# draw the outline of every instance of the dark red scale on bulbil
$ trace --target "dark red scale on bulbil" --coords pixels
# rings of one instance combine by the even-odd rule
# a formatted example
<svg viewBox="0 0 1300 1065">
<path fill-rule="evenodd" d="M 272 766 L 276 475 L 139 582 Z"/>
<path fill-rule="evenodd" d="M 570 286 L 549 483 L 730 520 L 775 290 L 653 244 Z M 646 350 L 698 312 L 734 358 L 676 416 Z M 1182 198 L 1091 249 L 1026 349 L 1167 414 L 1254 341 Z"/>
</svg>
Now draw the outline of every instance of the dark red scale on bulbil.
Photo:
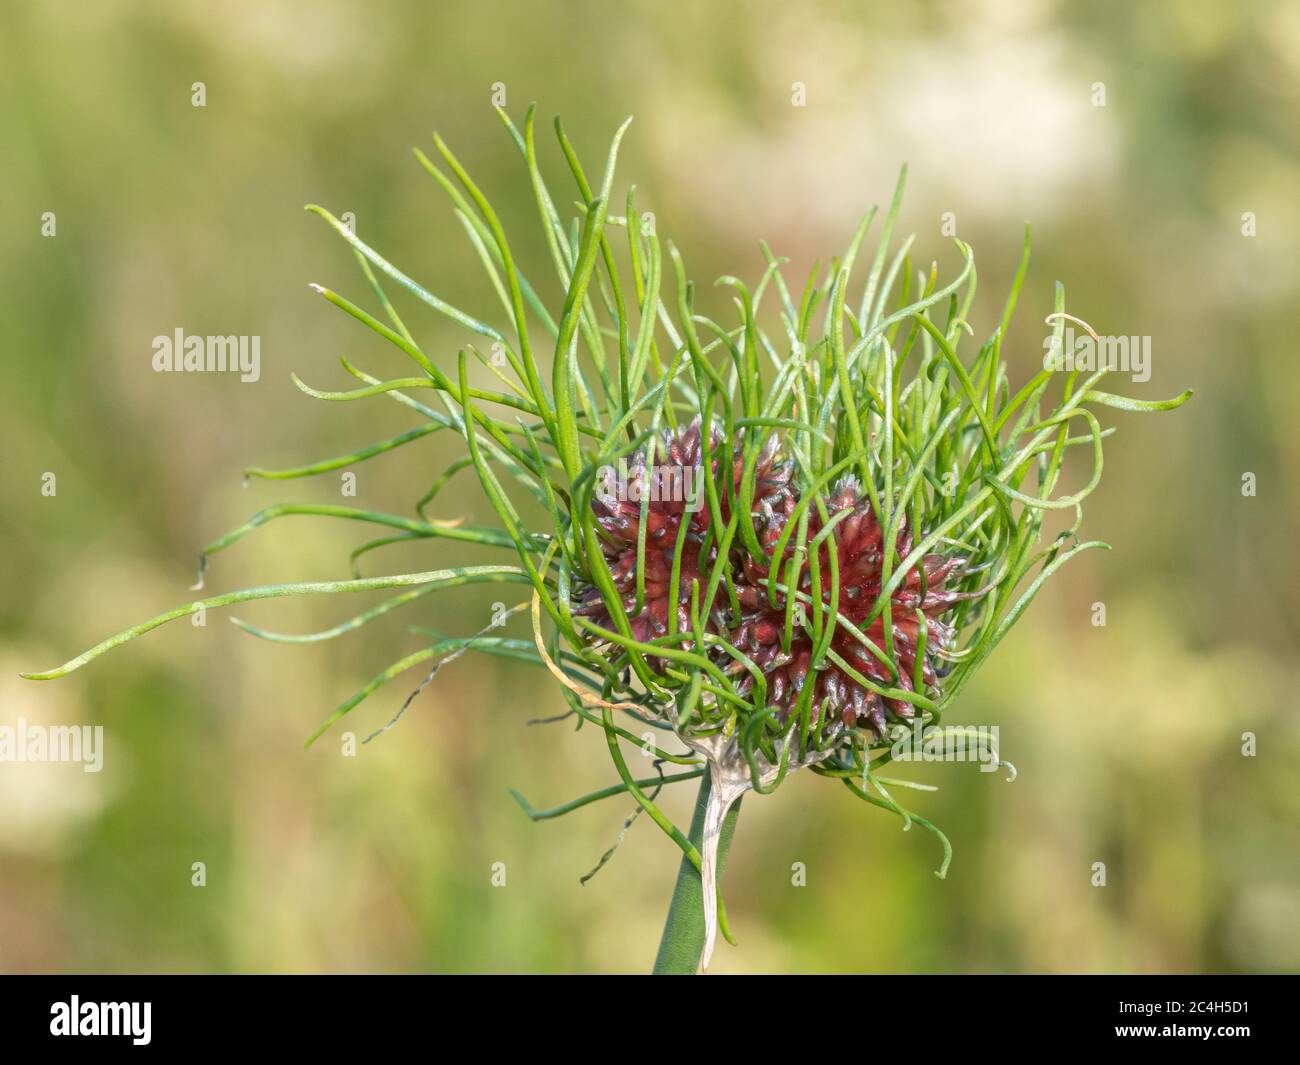
<svg viewBox="0 0 1300 1065">
<path fill-rule="evenodd" d="M 958 602 L 972 596 L 944 587 L 963 574 L 963 558 L 927 554 L 890 596 L 896 679 L 887 665 L 841 626 L 832 638 L 832 650 L 857 671 L 882 686 L 913 690 L 919 630 L 925 624 L 927 644 L 920 674 L 927 687 L 939 684 L 937 649 L 950 646 L 956 633 L 939 618 Z M 776 544 L 789 519 L 789 509 L 769 513 L 759 534 L 767 559 L 746 558 L 736 582 L 743 614 L 729 638 L 761 668 L 768 684 L 768 703 L 790 711 L 807 681 L 814 646 L 804 627 L 795 622 L 789 650 L 782 650 L 787 598 L 778 592 L 775 607 L 769 601 L 766 581 Z M 825 502 L 829 520 L 848 509 L 821 546 L 819 559 L 823 602 L 830 606 L 830 550 L 833 543 L 839 567 L 838 611 L 856 625 L 881 651 L 886 653 L 883 616 L 862 627 L 881 591 L 885 535 L 872 507 L 853 478 L 845 478 Z M 823 712 L 838 715 L 846 725 L 866 727 L 881 737 L 885 732 L 888 714 L 907 723 L 914 717 L 914 705 L 902 699 L 886 699 L 868 690 L 828 659 L 813 679 L 812 720 L 819 721 Z M 911 534 L 904 528 L 896 541 L 896 566 L 912 549 Z M 809 544 L 825 524 L 814 508 L 807 527 Z M 811 595 L 811 573 L 805 561 L 799 590 Z M 780 569 L 783 573 L 795 545 L 788 540 Z M 747 692 L 753 685 L 748 674 L 738 687 Z M 805 602 L 804 613 L 811 614 L 811 606 Z"/>
<path fill-rule="evenodd" d="M 647 449 L 643 449 L 627 465 L 626 470 L 602 481 L 591 503 L 601 534 L 601 547 L 637 639 L 644 642 L 666 634 L 670 610 L 676 609 L 678 631 L 688 630 L 692 582 L 699 580 L 702 594 L 717 554 L 713 543 L 701 558 L 703 540 L 712 520 L 705 493 L 700 421 L 698 417 L 687 427 L 662 433 L 653 463 L 647 465 Z M 761 450 L 755 468 L 754 508 L 778 506 L 784 508 L 791 497 L 790 464 L 780 459 L 775 436 Z M 711 467 L 724 521 L 730 517 L 725 482 L 718 478 L 720 454 L 731 453 L 733 490 L 739 490 L 744 465 L 740 446 L 726 448 L 719 424 L 712 424 L 710 434 Z M 614 627 L 599 589 L 586 583 L 579 589 L 575 612 L 608 629 Z M 651 493 L 647 509 L 643 608 L 635 613 L 637 548 L 643 495 Z M 713 605 L 701 606 L 707 630 L 716 633 L 725 627 L 719 596 Z M 671 589 L 673 563 L 683 522 L 687 522 L 676 593 Z"/>
</svg>

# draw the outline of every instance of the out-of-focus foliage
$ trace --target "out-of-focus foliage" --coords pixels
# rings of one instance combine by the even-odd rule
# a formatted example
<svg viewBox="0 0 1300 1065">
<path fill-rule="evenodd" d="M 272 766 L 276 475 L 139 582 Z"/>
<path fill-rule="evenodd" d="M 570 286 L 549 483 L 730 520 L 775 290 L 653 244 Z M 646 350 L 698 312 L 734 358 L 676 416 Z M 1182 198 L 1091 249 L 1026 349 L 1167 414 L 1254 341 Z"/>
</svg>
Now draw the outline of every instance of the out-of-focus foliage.
<svg viewBox="0 0 1300 1065">
<path fill-rule="evenodd" d="M 275 482 L 240 484 L 245 466 L 290 466 L 392 434 L 392 403 L 324 408 L 292 387 L 291 370 L 320 387 L 349 387 L 338 354 L 401 374 L 400 357 L 324 310 L 305 282 L 355 286 L 355 268 L 302 203 L 354 212 L 358 233 L 471 314 L 494 313 L 461 228 L 407 150 L 438 127 L 514 229 L 531 230 L 534 212 L 490 108 L 498 81 L 515 112 L 533 98 L 592 156 L 626 113 L 636 116 L 620 165 L 699 277 L 762 268 L 761 237 L 799 273 L 839 250 L 866 205 L 886 198 L 902 161 L 912 174 L 899 229 L 917 233 L 915 257 L 946 255 L 945 216 L 980 253 L 982 321 L 995 317 L 1030 219 L 1035 253 L 1005 354 L 1022 380 L 1040 363 L 1055 279 L 1099 332 L 1152 337 L 1152 380 L 1123 389 L 1153 399 L 1194 387 L 1198 398 L 1174 419 L 1116 414 L 1105 481 L 1091 499 L 1084 532 L 1117 546 L 1065 568 L 963 696 L 949 720 L 998 726 L 1015 783 L 966 765 L 912 767 L 905 774 L 942 789 L 911 804 L 945 827 L 957 851 L 947 882 L 936 881 L 930 841 L 797 774 L 774 800 L 748 799 L 728 865 L 726 897 L 742 947 L 718 953 L 714 970 L 1092 971 L 1300 969 L 1300 729 L 1296 715 L 1300 590 L 1293 553 L 1300 508 L 1294 353 L 1300 241 L 1300 19 L 1293 4 L 1040 4 L 736 5 L 314 4 L 9 4 L 0 45 L 5 373 L 0 439 L 1 722 L 102 723 L 109 739 L 104 771 L 0 763 L 0 970 L 638 970 L 649 965 L 678 856 L 646 823 L 590 884 L 577 883 L 615 838 L 631 804 L 618 799 L 534 826 L 507 796 L 511 786 L 545 806 L 611 781 L 602 736 L 526 722 L 564 709 L 551 678 L 527 667 L 467 657 L 447 667 L 397 728 L 346 758 L 335 734 L 304 755 L 300 743 L 333 705 L 405 648 L 389 627 L 328 645 L 275 646 L 250 639 L 213 614 L 204 628 L 177 624 L 54 686 L 16 680 L 186 596 L 198 545 L 285 493 Z M 209 587 L 340 577 L 363 532 L 286 519 L 214 561 Z M 407 510 L 413 469 L 441 470 L 459 443 L 440 434 L 358 467 L 358 499 L 340 500 L 338 479 L 297 483 L 294 498 Z M 261 381 L 151 371 L 151 338 L 176 330 L 262 336 Z M 501 593 L 461 588 L 409 620 L 457 635 L 479 630 Z M 348 616 L 350 604 L 311 602 L 247 606 L 241 615 L 273 629 L 306 631 Z M 493 560 L 487 552 L 438 541 L 389 549 L 393 566 L 432 568 Z M 454 352 L 454 331 L 409 300 L 399 307 L 426 350 Z M 469 478 L 439 494 L 436 517 L 491 518 Z M 350 725 L 362 736 L 397 709 L 377 702 Z M 545 272 L 541 242 L 513 249 L 527 273 Z M 680 822 L 690 817 L 686 792 L 665 801 Z M 207 887 L 190 886 L 193 862 L 207 863 Z M 40 494 L 44 472 L 57 473 L 57 496 Z M 728 296 L 701 286 L 700 309 Z"/>
</svg>

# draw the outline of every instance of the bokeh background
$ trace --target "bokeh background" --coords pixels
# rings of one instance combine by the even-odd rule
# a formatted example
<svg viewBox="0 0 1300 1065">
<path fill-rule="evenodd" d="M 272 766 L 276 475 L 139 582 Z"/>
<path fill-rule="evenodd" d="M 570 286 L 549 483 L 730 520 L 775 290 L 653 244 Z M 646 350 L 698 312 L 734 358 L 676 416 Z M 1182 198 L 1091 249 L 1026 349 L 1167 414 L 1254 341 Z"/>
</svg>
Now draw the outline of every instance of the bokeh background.
<svg viewBox="0 0 1300 1065">
<path fill-rule="evenodd" d="M 358 500 L 340 500 L 338 477 L 242 485 L 245 466 L 291 466 L 345 451 L 418 423 L 394 403 L 318 404 L 293 388 L 291 371 L 322 388 L 351 387 L 336 358 L 345 353 L 382 377 L 404 370 L 400 356 L 310 293 L 309 280 L 365 297 L 352 255 L 302 204 L 354 212 L 361 236 L 436 292 L 482 316 L 500 311 L 443 196 L 409 153 L 438 128 L 500 208 L 526 270 L 549 274 L 523 167 L 489 103 L 498 81 L 515 116 L 539 100 L 544 165 L 559 188 L 564 167 L 546 126 L 558 112 L 593 170 L 620 119 L 634 114 L 619 170 L 684 254 L 707 309 L 728 310 L 710 278 L 760 274 L 759 238 L 790 259 L 792 278 L 841 250 L 866 205 L 887 200 L 900 163 L 911 167 L 900 229 L 950 272 L 956 259 L 939 226 L 946 211 L 978 254 L 980 335 L 989 332 L 1031 220 L 1034 254 L 1008 350 L 1019 375 L 1039 361 L 1053 282 L 1100 332 L 1153 337 L 1152 382 L 1124 389 L 1151 399 L 1197 389 L 1176 415 L 1113 415 L 1105 477 L 1083 527 L 1117 549 L 1084 555 L 1061 571 L 965 695 L 952 720 L 998 725 L 1016 782 L 956 764 L 906 770 L 942 790 L 916 799 L 957 848 L 947 882 L 936 880 L 937 843 L 820 778 L 792 779 L 775 797 L 746 800 L 724 886 L 741 946 L 718 951 L 716 971 L 1037 972 L 1279 971 L 1300 969 L 1300 798 L 1297 359 L 1300 223 L 1300 5 L 1289 2 L 560 3 L 5 2 L 0 17 L 0 220 L 4 385 L 0 392 L 0 720 L 104 725 L 106 769 L 0 764 L 0 971 L 644 971 L 652 960 L 677 863 L 675 848 L 643 818 L 593 882 L 578 881 L 614 840 L 632 804 L 619 798 L 534 826 L 508 797 L 510 787 L 547 806 L 614 780 L 599 733 L 525 723 L 564 709 L 550 679 L 527 666 L 469 657 L 447 666 L 397 730 L 344 758 L 337 730 L 306 753 L 301 742 L 334 706 L 391 660 L 422 645 L 407 624 L 473 633 L 502 594 L 462 588 L 331 644 L 280 646 L 246 637 L 219 614 L 162 629 L 58 683 L 19 681 L 128 624 L 189 598 L 198 546 L 279 500 L 351 503 L 405 513 L 457 446 L 445 433 L 357 467 Z M 213 560 L 208 589 L 341 576 L 366 527 L 285 517 Z M 151 371 L 151 338 L 175 330 L 262 336 L 262 380 Z M 357 599 L 249 604 L 236 614 L 273 629 L 308 632 L 353 614 Z M 367 557 L 367 573 L 483 561 L 483 552 L 435 540 Z M 466 336 L 410 301 L 400 304 L 427 350 L 451 356 Z M 346 727 L 362 735 L 391 716 L 416 672 L 357 709 Z M 472 479 L 444 492 L 437 513 L 493 523 Z M 663 801 L 684 824 L 694 795 L 689 784 Z M 207 887 L 190 886 L 193 862 L 207 863 Z"/>
</svg>

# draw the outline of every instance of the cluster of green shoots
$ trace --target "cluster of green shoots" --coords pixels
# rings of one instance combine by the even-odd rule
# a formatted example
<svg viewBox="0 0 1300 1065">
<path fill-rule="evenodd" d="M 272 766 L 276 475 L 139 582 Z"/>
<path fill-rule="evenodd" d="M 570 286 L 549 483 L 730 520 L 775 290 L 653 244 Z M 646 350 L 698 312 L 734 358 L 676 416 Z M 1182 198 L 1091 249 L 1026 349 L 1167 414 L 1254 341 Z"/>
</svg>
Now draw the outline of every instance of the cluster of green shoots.
<svg viewBox="0 0 1300 1065">
<path fill-rule="evenodd" d="M 526 175 L 554 275 L 547 284 L 525 278 L 495 210 L 448 146 L 435 134 L 436 162 L 417 149 L 416 158 L 446 194 L 500 306 L 496 325 L 450 305 L 405 274 L 325 209 L 308 207 L 354 249 L 374 309 L 315 285 L 322 297 L 410 357 L 412 375 L 384 381 L 342 361 L 361 386 L 345 391 L 301 390 L 323 401 L 397 400 L 420 418 L 417 427 L 364 448 L 295 469 L 247 471 L 252 476 L 282 480 L 341 470 L 444 431 L 463 437 L 464 452 L 434 479 L 408 516 L 343 506 L 283 504 L 262 511 L 206 548 L 203 561 L 280 515 L 312 515 L 379 525 L 385 534 L 352 552 L 352 579 L 256 587 L 187 603 L 113 637 L 38 679 L 60 677 L 120 643 L 194 612 L 262 598 L 397 589 L 399 594 L 321 633 L 286 635 L 238 624 L 264 639 L 308 643 L 341 637 L 450 586 L 516 582 L 530 593 L 514 610 L 532 609 L 532 639 L 509 638 L 492 627 L 452 638 L 414 628 L 423 645 L 386 668 L 331 714 L 309 743 L 386 683 L 421 663 L 429 672 L 467 650 L 534 663 L 552 674 L 574 722 L 601 730 L 619 779 L 613 786 L 547 811 L 524 807 L 534 819 L 555 816 L 603 798 L 629 793 L 713 889 L 706 833 L 686 836 L 654 801 L 663 785 L 739 770 L 740 790 L 772 791 L 796 767 L 839 781 L 863 800 L 936 831 L 930 823 L 899 804 L 890 789 L 909 783 L 880 775 L 890 758 L 890 739 L 817 711 L 809 682 L 787 713 L 768 703 L 765 674 L 710 616 L 709 603 L 738 618 L 737 559 L 771 560 L 756 527 L 755 470 L 774 436 L 798 500 L 766 591 L 785 608 L 786 636 L 801 628 L 815 647 L 812 671 L 838 667 L 874 694 L 911 705 L 917 723 L 940 727 L 946 711 L 1052 574 L 1079 553 L 1107 545 L 1078 537 L 1083 502 L 1101 478 L 1105 430 L 1094 411 L 1168 409 L 1184 401 L 1142 402 L 1098 389 L 1105 372 L 1042 370 L 1015 388 L 1001 351 L 1029 260 L 1029 235 L 1000 317 L 984 341 L 970 342 L 977 273 L 970 247 L 954 239 L 960 265 L 949 281 L 912 261 L 912 238 L 893 243 L 902 179 L 869 253 L 863 248 L 877 211 L 865 215 L 843 253 L 791 289 L 779 258 L 762 244 L 763 270 L 752 287 L 731 276 L 718 279 L 735 309 L 728 322 L 702 314 L 677 246 L 661 243 L 651 217 L 638 214 L 631 189 L 614 200 L 620 127 L 594 185 L 557 120 L 554 131 L 573 184 L 555 193 L 541 175 L 531 108 L 521 129 L 499 112 Z M 602 470 L 639 455 L 696 420 L 721 432 L 700 432 L 708 526 L 692 586 L 680 588 L 690 624 L 670 612 L 665 635 L 638 640 L 632 621 L 645 602 L 643 565 L 631 605 L 610 571 L 593 502 Z M 922 679 L 923 642 L 909 685 L 897 675 L 894 595 L 911 572 L 935 552 L 964 560 L 951 589 L 965 594 L 944 618 L 960 638 L 942 651 L 943 688 Z M 824 573 L 820 548 L 833 526 L 826 500 L 845 476 L 857 480 L 884 534 L 877 601 L 857 625 L 841 612 L 834 550 Z M 358 559 L 392 544 L 424 539 L 460 541 L 502 549 L 502 563 L 360 577 Z M 468 334 L 455 358 L 419 344 L 386 294 L 394 284 Z M 460 473 L 476 476 L 499 524 L 477 528 L 429 516 L 443 486 Z M 866 677 L 836 652 L 833 638 L 847 633 L 878 657 L 894 680 Z M 665 738 L 652 745 L 658 776 L 637 780 L 622 745 L 644 748 L 647 727 Z M 1074 449 L 1091 456 L 1091 474 L 1076 491 L 1057 491 Z M 609 621 L 574 612 L 578 587 L 598 589 Z M 1059 339 L 1067 317 L 1059 284 L 1050 321 Z M 1042 532 L 1049 511 L 1073 515 L 1059 532 Z M 884 641 L 865 633 L 879 619 Z M 943 835 L 943 875 L 952 851 Z M 647 522 L 636 547 L 643 562 Z"/>
</svg>

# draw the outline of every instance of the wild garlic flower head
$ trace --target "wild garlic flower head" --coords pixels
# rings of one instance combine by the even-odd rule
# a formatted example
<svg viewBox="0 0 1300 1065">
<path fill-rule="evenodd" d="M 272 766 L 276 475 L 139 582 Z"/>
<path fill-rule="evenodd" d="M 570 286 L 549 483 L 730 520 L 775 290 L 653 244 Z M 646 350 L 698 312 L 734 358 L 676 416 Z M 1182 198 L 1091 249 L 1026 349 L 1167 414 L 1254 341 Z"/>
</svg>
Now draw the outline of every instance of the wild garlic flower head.
<svg viewBox="0 0 1300 1065">
<path fill-rule="evenodd" d="M 719 322 L 688 280 L 683 255 L 637 212 L 630 187 L 615 213 L 615 171 L 623 124 L 593 184 L 557 119 L 555 133 L 573 188 L 554 192 L 542 173 L 531 107 L 521 129 L 499 112 L 520 159 L 521 197 L 534 206 L 555 279 L 526 278 L 495 210 L 450 148 L 435 134 L 437 164 L 417 150 L 418 161 L 448 196 L 501 307 L 480 319 L 432 294 L 322 207 L 311 207 L 355 253 L 365 284 L 355 300 L 316 284 L 314 291 L 411 360 L 413 376 L 384 380 L 342 360 L 358 387 L 327 392 L 294 380 L 307 395 L 332 401 L 396 401 L 417 424 L 371 446 L 289 470 L 248 469 L 247 476 L 279 480 L 318 475 L 403 448 L 431 433 L 455 433 L 465 446 L 430 488 L 422 471 L 411 516 L 347 506 L 285 503 L 265 509 L 203 550 L 206 560 L 277 518 L 293 514 L 379 526 L 381 534 L 352 553 L 353 578 L 255 587 L 187 603 L 116 635 L 36 680 L 57 677 L 169 620 L 251 599 L 395 589 L 395 596 L 319 633 L 287 636 L 240 624 L 262 638 L 310 643 L 344 636 L 444 589 L 471 584 L 517 584 L 528 597 L 507 612 L 448 635 L 412 628 L 405 654 L 332 712 L 312 740 L 403 671 L 423 662 L 428 674 L 380 733 L 393 725 L 443 664 L 469 651 L 531 661 L 550 673 L 572 716 L 601 730 L 621 784 L 607 794 L 628 793 L 702 873 L 710 953 L 713 927 L 727 928 L 714 885 L 718 839 L 724 813 L 744 791 L 773 792 L 790 772 L 804 768 L 940 836 L 948 863 L 949 843 L 926 819 L 900 805 L 876 774 L 890 758 L 890 733 L 909 724 L 935 726 L 1052 574 L 1080 553 L 1107 545 L 1081 538 L 1082 504 L 1102 476 L 1102 410 L 1168 410 L 1189 398 L 1142 402 L 1101 390 L 1106 372 L 1049 367 L 1015 382 L 1002 353 L 1028 261 L 1028 240 L 1003 313 L 978 344 L 968 343 L 976 281 L 972 248 L 954 238 L 950 266 L 916 272 L 909 240 L 893 242 L 902 179 L 869 258 L 859 259 L 877 212 L 869 211 L 831 267 L 790 288 L 782 261 L 763 244 L 755 284 L 724 276 L 736 313 Z M 712 784 L 700 839 L 688 841 L 629 770 L 622 746 L 650 731 L 658 760 L 687 766 L 664 784 L 706 775 Z M 458 353 L 419 344 L 388 296 L 395 285 L 456 327 L 463 340 Z M 463 470 L 476 477 L 495 522 L 468 526 L 455 514 L 430 517 L 445 483 Z M 358 560 L 397 542 L 426 544 L 432 561 L 421 571 L 362 577 Z M 458 543 L 503 551 L 497 563 L 454 565 Z M 530 606 L 533 629 L 524 640 L 502 631 L 509 615 Z M 1067 315 L 1060 285 L 1048 321 L 1057 350 Z M 1044 543 L 1044 515 L 1058 510 L 1074 519 Z"/>
</svg>

